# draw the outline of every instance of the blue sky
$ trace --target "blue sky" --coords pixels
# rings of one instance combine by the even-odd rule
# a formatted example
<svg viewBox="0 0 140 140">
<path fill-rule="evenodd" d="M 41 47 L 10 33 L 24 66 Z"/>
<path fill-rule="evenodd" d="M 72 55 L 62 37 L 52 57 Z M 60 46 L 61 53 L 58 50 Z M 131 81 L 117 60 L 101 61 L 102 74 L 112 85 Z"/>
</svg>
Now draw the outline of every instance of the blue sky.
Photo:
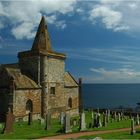
<svg viewBox="0 0 140 140">
<path fill-rule="evenodd" d="M 34 37 L 39 23 L 42 15 L 46 16 L 46 21 L 48 25 L 48 29 L 50 34 L 53 49 L 59 52 L 63 52 L 67 54 L 66 66 L 66 70 L 70 71 L 76 78 L 83 77 L 83 82 L 88 83 L 140 83 L 140 11 L 140 1 L 138 0 L 129 1 L 123 0 L 93 0 L 95 1 L 81 0 L 30 0 L 26 1 L 15 0 L 17 1 L 12 0 L 10 1 L 0 1 L 0 64 L 17 62 L 17 52 L 27 50 L 31 48 Z"/>
</svg>

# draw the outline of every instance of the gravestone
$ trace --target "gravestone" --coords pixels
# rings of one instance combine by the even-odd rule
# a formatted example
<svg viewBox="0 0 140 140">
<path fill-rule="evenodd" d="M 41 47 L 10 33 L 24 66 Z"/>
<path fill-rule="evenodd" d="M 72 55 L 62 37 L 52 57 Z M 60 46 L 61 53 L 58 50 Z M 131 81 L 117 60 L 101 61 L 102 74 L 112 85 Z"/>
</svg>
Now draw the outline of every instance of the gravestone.
<svg viewBox="0 0 140 140">
<path fill-rule="evenodd" d="M 140 124 L 139 119 L 139 115 L 137 113 L 136 120 L 136 125 L 139 125 Z"/>
<path fill-rule="evenodd" d="M 76 126 L 77 124 L 77 120 L 75 118 L 73 121 L 73 126 Z"/>
<path fill-rule="evenodd" d="M 116 114 L 116 110 L 114 113 L 114 119 L 115 121 L 117 117 Z"/>
<path fill-rule="evenodd" d="M 95 128 L 93 127 L 97 127 L 97 113 L 94 113 L 93 123 L 92 127 Z"/>
<path fill-rule="evenodd" d="M 13 112 L 12 114 L 10 107 L 9 110 L 7 114 L 6 115 L 6 120 L 4 130 L 3 132 L 7 134 L 11 133 L 13 130 L 14 117 Z"/>
<path fill-rule="evenodd" d="M 86 126 L 85 117 L 85 113 L 83 111 L 80 115 L 80 131 L 82 131 L 86 130 Z"/>
<path fill-rule="evenodd" d="M 64 125 L 65 121 L 65 114 L 66 113 L 62 112 L 60 114 L 60 124 L 63 125 Z"/>
<path fill-rule="evenodd" d="M 106 117 L 108 113 L 106 109 L 105 111 Z"/>
<path fill-rule="evenodd" d="M 132 117 L 131 122 L 131 135 L 134 135 L 136 131 L 135 132 L 134 120 Z"/>
<path fill-rule="evenodd" d="M 118 122 L 120 122 L 120 113 L 118 113 Z"/>
<path fill-rule="evenodd" d="M 45 124 L 45 119 L 44 118 L 40 118 L 40 124 L 43 125 Z"/>
<path fill-rule="evenodd" d="M 107 123 L 107 122 L 106 118 L 107 120 L 106 115 L 103 111 L 103 126 L 105 127 Z"/>
<path fill-rule="evenodd" d="M 32 121 L 32 114 L 33 113 L 29 112 L 28 117 L 28 125 L 31 125 Z"/>
<path fill-rule="evenodd" d="M 109 123 L 110 119 L 110 110 L 108 108 L 107 113 L 107 123 Z"/>
<path fill-rule="evenodd" d="M 51 115 L 50 111 L 48 111 L 45 119 L 45 130 L 50 130 L 51 126 Z"/>
<path fill-rule="evenodd" d="M 122 111 L 120 114 L 120 119 L 123 120 L 124 116 Z"/>
<path fill-rule="evenodd" d="M 92 120 L 94 117 L 94 112 L 92 110 L 91 115 Z"/>
<path fill-rule="evenodd" d="M 110 118 L 110 110 L 108 108 L 108 115 Z"/>
<path fill-rule="evenodd" d="M 101 118 L 100 113 L 98 113 L 97 116 L 97 125 L 98 129 L 100 127 L 102 127 Z"/>
<path fill-rule="evenodd" d="M 70 116 L 67 112 L 65 115 L 65 122 L 64 126 L 65 132 L 66 133 L 72 132 L 70 124 Z"/>
</svg>

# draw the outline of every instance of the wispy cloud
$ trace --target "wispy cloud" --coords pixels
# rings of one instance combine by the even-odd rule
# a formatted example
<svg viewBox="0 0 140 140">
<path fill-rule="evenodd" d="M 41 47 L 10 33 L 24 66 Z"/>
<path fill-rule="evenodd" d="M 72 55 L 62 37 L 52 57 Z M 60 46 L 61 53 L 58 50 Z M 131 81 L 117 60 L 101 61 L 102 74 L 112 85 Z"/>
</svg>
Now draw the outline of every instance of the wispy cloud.
<svg viewBox="0 0 140 140">
<path fill-rule="evenodd" d="M 98 48 L 100 47 L 91 48 L 93 47 L 86 48 L 82 48 L 81 50 L 72 49 L 68 49 L 62 50 L 67 53 L 68 53 L 69 57 L 73 59 L 82 60 L 93 61 L 93 63 L 96 62 L 104 63 L 105 64 L 122 65 L 140 66 L 140 59 L 139 55 L 140 49 L 139 47 L 133 47 L 135 46 L 129 47 L 130 46 L 127 46 L 123 47 L 110 47 L 106 48 L 102 47 Z"/>
<path fill-rule="evenodd" d="M 128 83 L 139 82 L 140 80 L 140 72 L 135 70 L 131 68 L 123 68 L 111 70 L 107 70 L 103 68 L 91 68 L 90 71 L 91 71 L 96 74 L 93 74 L 95 75 L 97 74 L 99 76 L 96 76 L 96 83 L 97 82 L 107 83 L 111 82 L 112 84 L 112 82 L 117 83 Z M 91 77 L 94 79 L 94 77 L 94 76 Z M 94 81 L 95 81 L 95 80 L 92 80 Z"/>
</svg>

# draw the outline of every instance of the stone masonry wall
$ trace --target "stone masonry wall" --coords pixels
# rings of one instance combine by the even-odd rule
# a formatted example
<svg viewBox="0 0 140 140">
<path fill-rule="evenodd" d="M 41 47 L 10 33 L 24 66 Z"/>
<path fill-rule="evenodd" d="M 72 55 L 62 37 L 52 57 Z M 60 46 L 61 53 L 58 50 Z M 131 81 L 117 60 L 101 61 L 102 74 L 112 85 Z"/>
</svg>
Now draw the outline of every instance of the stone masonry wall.
<svg viewBox="0 0 140 140">
<path fill-rule="evenodd" d="M 78 87 L 72 87 L 68 88 L 65 88 L 66 100 L 66 110 L 70 112 L 71 116 L 73 116 L 74 114 L 74 116 L 79 114 L 79 108 L 78 110 L 79 106 L 79 93 L 78 95 L 79 91 L 78 93 Z M 72 100 L 72 108 L 69 108 L 68 105 L 68 101 L 70 97 Z"/>
<path fill-rule="evenodd" d="M 58 116 L 60 112 L 65 111 L 66 105 L 66 97 L 64 92 L 64 88 L 62 83 L 52 83 L 51 85 L 50 83 L 49 91 L 51 87 L 51 86 L 55 87 L 55 94 L 51 94 L 50 91 L 47 95 L 46 102 L 48 102 L 48 107 L 47 109 L 51 110 L 52 114 L 52 116 L 55 115 L 57 117 Z"/>
<path fill-rule="evenodd" d="M 47 57 L 48 56 L 43 56 L 41 59 L 41 78 L 42 76 L 41 80 L 42 78 L 42 82 L 44 77 L 44 81 L 49 82 L 54 82 L 61 83 L 65 80 L 64 79 L 65 65 L 64 60 L 55 58 Z"/>
<path fill-rule="evenodd" d="M 15 116 L 17 117 L 20 116 L 18 117 L 23 116 L 25 116 L 29 113 L 26 110 L 26 102 L 30 99 L 32 101 L 33 105 L 33 112 L 31 113 L 36 114 L 40 114 L 41 112 L 41 93 L 40 89 L 36 89 L 38 90 L 16 90 L 15 93 L 13 100 L 14 100 L 13 111 Z"/>
<path fill-rule="evenodd" d="M 28 57 L 24 57 L 19 59 L 19 63 L 20 67 L 22 73 L 28 76 L 32 79 L 37 83 L 38 81 L 38 59 L 40 59 L 36 56 L 30 56 Z"/>
<path fill-rule="evenodd" d="M 62 111 L 63 112 L 67 111 L 73 116 L 75 116 L 79 114 L 78 105 L 79 105 L 78 102 L 78 90 L 77 86 L 76 88 L 64 88 L 64 84 L 62 83 L 61 85 L 60 83 L 55 85 L 56 93 L 55 95 L 49 93 L 48 95 L 47 93 L 46 103 L 48 100 L 48 109 L 50 109 L 52 113 L 52 116 L 58 117 Z M 72 108 L 68 108 L 68 99 L 71 98 L 72 98 Z"/>
</svg>

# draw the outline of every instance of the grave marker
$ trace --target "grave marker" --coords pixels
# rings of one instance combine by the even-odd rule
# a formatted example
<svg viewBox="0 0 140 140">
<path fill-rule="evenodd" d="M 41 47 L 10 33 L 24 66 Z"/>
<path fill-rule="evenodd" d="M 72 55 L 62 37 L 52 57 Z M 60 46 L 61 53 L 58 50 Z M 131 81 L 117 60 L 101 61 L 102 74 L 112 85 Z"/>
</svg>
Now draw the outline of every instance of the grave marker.
<svg viewBox="0 0 140 140">
<path fill-rule="evenodd" d="M 4 129 L 4 133 L 8 134 L 12 132 L 13 130 L 14 117 L 13 112 L 12 114 L 10 107 L 9 110 L 6 116 L 6 120 Z"/>
</svg>

